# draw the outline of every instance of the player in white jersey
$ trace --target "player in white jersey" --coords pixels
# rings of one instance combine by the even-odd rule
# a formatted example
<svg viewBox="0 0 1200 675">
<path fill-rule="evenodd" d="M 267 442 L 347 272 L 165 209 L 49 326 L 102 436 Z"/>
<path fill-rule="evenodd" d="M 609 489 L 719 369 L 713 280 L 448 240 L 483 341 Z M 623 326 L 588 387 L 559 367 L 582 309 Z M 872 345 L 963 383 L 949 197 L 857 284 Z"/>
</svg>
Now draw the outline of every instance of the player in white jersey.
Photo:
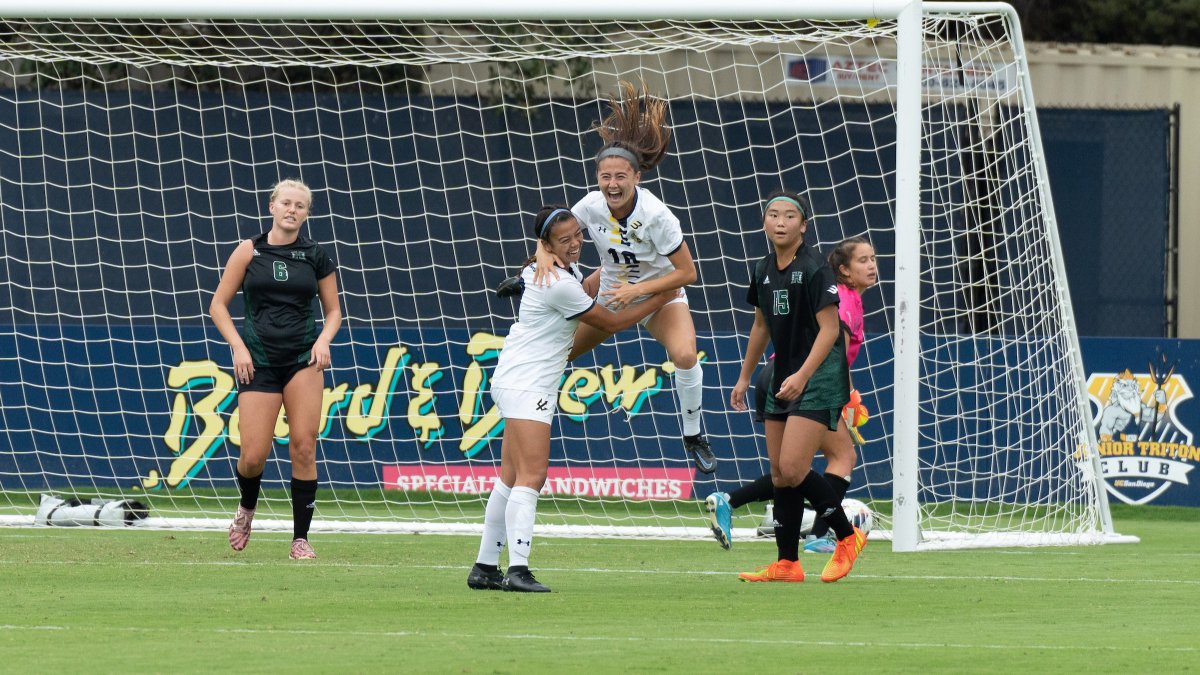
<svg viewBox="0 0 1200 675">
<path fill-rule="evenodd" d="M 697 271 L 678 218 L 654 194 L 638 186 L 643 172 L 655 168 L 665 156 L 671 131 L 665 124 L 667 103 L 643 91 L 641 95 L 629 82 L 621 82 L 621 101 L 612 98 L 610 115 L 596 125 L 604 144 L 596 156 L 597 190 L 588 194 L 572 208 L 585 225 L 602 261 L 598 276 L 599 300 L 614 311 L 643 301 L 651 295 L 669 291 L 677 294 L 666 306 L 641 322 L 665 349 L 675 368 L 675 388 L 681 414 L 685 449 L 692 455 L 700 472 L 715 473 L 717 461 L 701 429 L 700 416 L 704 376 L 697 356 L 696 333 L 684 288 L 696 280 Z M 570 359 L 586 353 L 610 337 L 613 333 L 593 326 L 582 326 L 576 335 Z M 540 266 L 533 279 L 536 286 L 549 278 L 553 257 L 540 245 L 536 256 Z M 519 285 L 515 280 L 506 280 L 501 290 Z"/>
<path fill-rule="evenodd" d="M 610 209 L 606 194 L 599 191 L 591 192 L 578 202 L 572 209 L 583 222 L 601 260 L 600 275 L 600 287 L 602 291 L 611 291 L 627 284 L 643 283 L 664 277 L 677 270 L 669 257 L 685 246 L 680 222 L 660 199 L 644 188 L 635 187 L 628 214 L 618 220 Z M 686 303 L 686 296 L 680 292 L 680 302 Z M 638 296 L 634 295 L 631 302 L 636 302 Z M 620 162 L 613 162 L 620 169 Z"/>
<path fill-rule="evenodd" d="M 532 283 L 535 266 L 527 260 L 520 276 L 530 283 L 520 302 L 518 318 L 507 337 L 492 378 L 491 395 L 505 421 L 501 447 L 501 476 L 492 489 L 485 511 L 484 530 L 477 560 L 466 581 L 472 589 L 497 589 L 525 592 L 549 592 L 548 588 L 534 578 L 528 566 L 537 501 L 548 472 L 552 418 L 557 406 L 558 388 L 580 323 L 610 333 L 632 326 L 673 299 L 674 293 L 662 293 L 616 312 L 606 309 L 584 290 L 576 265 L 583 243 L 582 227 L 574 214 L 564 207 L 546 206 L 534 218 L 533 231 L 540 244 L 564 264 L 548 285 L 538 286 Z M 509 550 L 509 568 L 504 576 L 499 571 L 499 555 L 507 542 Z"/>
</svg>

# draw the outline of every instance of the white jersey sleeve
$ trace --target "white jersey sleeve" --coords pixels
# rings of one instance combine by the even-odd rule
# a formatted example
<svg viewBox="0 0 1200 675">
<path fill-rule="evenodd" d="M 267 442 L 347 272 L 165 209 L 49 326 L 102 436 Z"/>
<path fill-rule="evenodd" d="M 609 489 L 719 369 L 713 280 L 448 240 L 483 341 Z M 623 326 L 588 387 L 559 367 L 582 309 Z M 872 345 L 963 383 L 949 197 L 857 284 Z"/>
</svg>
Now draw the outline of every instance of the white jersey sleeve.
<svg viewBox="0 0 1200 675">
<path fill-rule="evenodd" d="M 566 275 L 562 275 L 559 279 L 554 281 L 547 291 L 545 303 L 559 312 L 568 320 L 573 320 L 588 312 L 596 302 L 588 295 L 577 280 L 572 279 L 575 283 L 568 281 Z"/>
</svg>

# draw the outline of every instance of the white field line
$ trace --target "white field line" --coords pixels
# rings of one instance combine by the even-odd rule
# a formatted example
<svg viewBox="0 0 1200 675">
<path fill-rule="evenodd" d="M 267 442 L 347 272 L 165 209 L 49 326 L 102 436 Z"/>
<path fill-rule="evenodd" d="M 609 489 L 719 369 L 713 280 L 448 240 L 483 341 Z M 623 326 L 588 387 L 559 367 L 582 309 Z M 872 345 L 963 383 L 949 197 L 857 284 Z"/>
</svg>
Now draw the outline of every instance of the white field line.
<svg viewBox="0 0 1200 675">
<path fill-rule="evenodd" d="M 998 532 L 974 535 L 955 533 L 926 532 L 919 551 L 1017 547 L 1032 547 L 1135 543 L 1140 540 L 1134 536 L 1093 532 L 1080 533 Z M 672 526 L 615 526 L 538 524 L 536 533 L 545 538 L 594 538 L 660 540 L 708 540 L 713 537 L 708 527 Z M 370 534 L 423 534 L 479 536 L 482 532 L 482 522 L 468 523 L 446 522 L 346 521 L 313 520 L 311 532 Z M 131 527 L 117 528 L 97 528 L 117 531 L 140 530 L 171 531 L 222 531 L 228 529 L 228 518 L 170 518 L 150 517 Z M 57 529 L 52 527 L 34 525 L 34 517 L 0 515 L 0 527 Z M 254 521 L 255 531 L 292 531 L 292 521 L 261 518 Z M 734 541 L 748 542 L 758 539 L 755 528 L 731 528 Z M 876 529 L 868 534 L 869 541 L 891 541 L 891 531 Z"/>
<path fill-rule="evenodd" d="M 471 563 L 460 565 L 427 565 L 402 563 L 388 564 L 320 561 L 297 564 L 282 559 L 278 562 L 221 560 L 193 561 L 68 560 L 64 561 L 39 561 L 36 565 L 55 566 L 91 566 L 104 567 L 119 566 L 174 567 L 270 567 L 292 566 L 300 568 L 325 567 L 348 569 L 416 569 L 467 572 Z M 874 574 L 854 572 L 853 579 L 892 581 L 986 581 L 1043 583 L 1150 584 L 1200 586 L 1200 579 L 1123 579 L 1092 577 L 1046 577 L 999 575 L 924 575 Z M 635 569 L 586 567 L 560 568 L 539 566 L 536 571 L 559 574 L 598 574 L 643 575 L 650 574 L 700 576 L 728 576 L 736 574 L 734 570 L 656 569 L 639 568 Z M 0 566 L 32 564 L 26 561 L 0 559 Z"/>
<path fill-rule="evenodd" d="M 1114 653 L 1147 651 L 1145 646 L 1116 644 L 1100 647 L 1093 645 L 1081 646 L 1040 644 L 952 643 L 873 640 L 838 641 L 770 638 L 750 638 L 688 637 L 677 634 L 666 636 L 621 636 L 512 633 L 452 633 L 415 630 L 388 631 L 352 630 L 347 631 L 300 629 L 202 629 L 190 628 L 190 632 L 196 634 L 229 635 L 283 635 L 384 638 L 429 638 L 452 641 L 477 640 L 567 642 L 657 643 L 668 644 L 689 643 L 704 645 L 716 643 L 734 645 L 762 645 L 824 647 L 847 647 L 923 650 L 943 650 L 947 649 L 1011 651 L 1102 652 Z M 81 631 L 94 632 L 94 626 L 34 625 L 0 624 L 0 631 Z M 120 632 L 140 634 L 173 634 L 179 631 L 175 628 L 110 627 L 103 629 L 109 634 Z M 1200 646 L 1155 646 L 1154 652 L 1200 653 Z"/>
</svg>

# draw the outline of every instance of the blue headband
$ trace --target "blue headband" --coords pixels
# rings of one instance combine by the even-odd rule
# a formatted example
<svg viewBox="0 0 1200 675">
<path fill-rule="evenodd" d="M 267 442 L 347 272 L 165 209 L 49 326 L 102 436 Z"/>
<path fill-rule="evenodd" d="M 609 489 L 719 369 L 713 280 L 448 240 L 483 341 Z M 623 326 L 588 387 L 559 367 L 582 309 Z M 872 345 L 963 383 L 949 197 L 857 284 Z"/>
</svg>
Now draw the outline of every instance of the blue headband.
<svg viewBox="0 0 1200 675">
<path fill-rule="evenodd" d="M 573 215 L 573 214 L 569 209 L 559 208 L 550 213 L 545 220 L 539 230 L 539 238 L 545 238 L 548 229 L 552 221 L 560 214 L 566 213 Z"/>
<path fill-rule="evenodd" d="M 764 209 L 764 211 L 769 208 L 771 204 L 777 201 L 784 201 L 796 206 L 800 212 L 803 218 L 807 220 L 810 216 L 803 204 L 798 201 L 797 200 L 787 196 L 776 196 L 768 201 Z"/>
</svg>

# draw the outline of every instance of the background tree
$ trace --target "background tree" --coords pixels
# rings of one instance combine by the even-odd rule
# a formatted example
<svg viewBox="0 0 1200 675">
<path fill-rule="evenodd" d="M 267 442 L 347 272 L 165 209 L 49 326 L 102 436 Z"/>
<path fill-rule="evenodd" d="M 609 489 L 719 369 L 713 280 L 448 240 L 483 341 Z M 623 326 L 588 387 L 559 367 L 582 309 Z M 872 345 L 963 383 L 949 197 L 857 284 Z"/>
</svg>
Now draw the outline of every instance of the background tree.
<svg viewBox="0 0 1200 675">
<path fill-rule="evenodd" d="M 1025 38 L 1030 41 L 1104 43 L 1193 46 L 1200 46 L 1200 0 L 1009 0 L 1019 13 Z"/>
</svg>

